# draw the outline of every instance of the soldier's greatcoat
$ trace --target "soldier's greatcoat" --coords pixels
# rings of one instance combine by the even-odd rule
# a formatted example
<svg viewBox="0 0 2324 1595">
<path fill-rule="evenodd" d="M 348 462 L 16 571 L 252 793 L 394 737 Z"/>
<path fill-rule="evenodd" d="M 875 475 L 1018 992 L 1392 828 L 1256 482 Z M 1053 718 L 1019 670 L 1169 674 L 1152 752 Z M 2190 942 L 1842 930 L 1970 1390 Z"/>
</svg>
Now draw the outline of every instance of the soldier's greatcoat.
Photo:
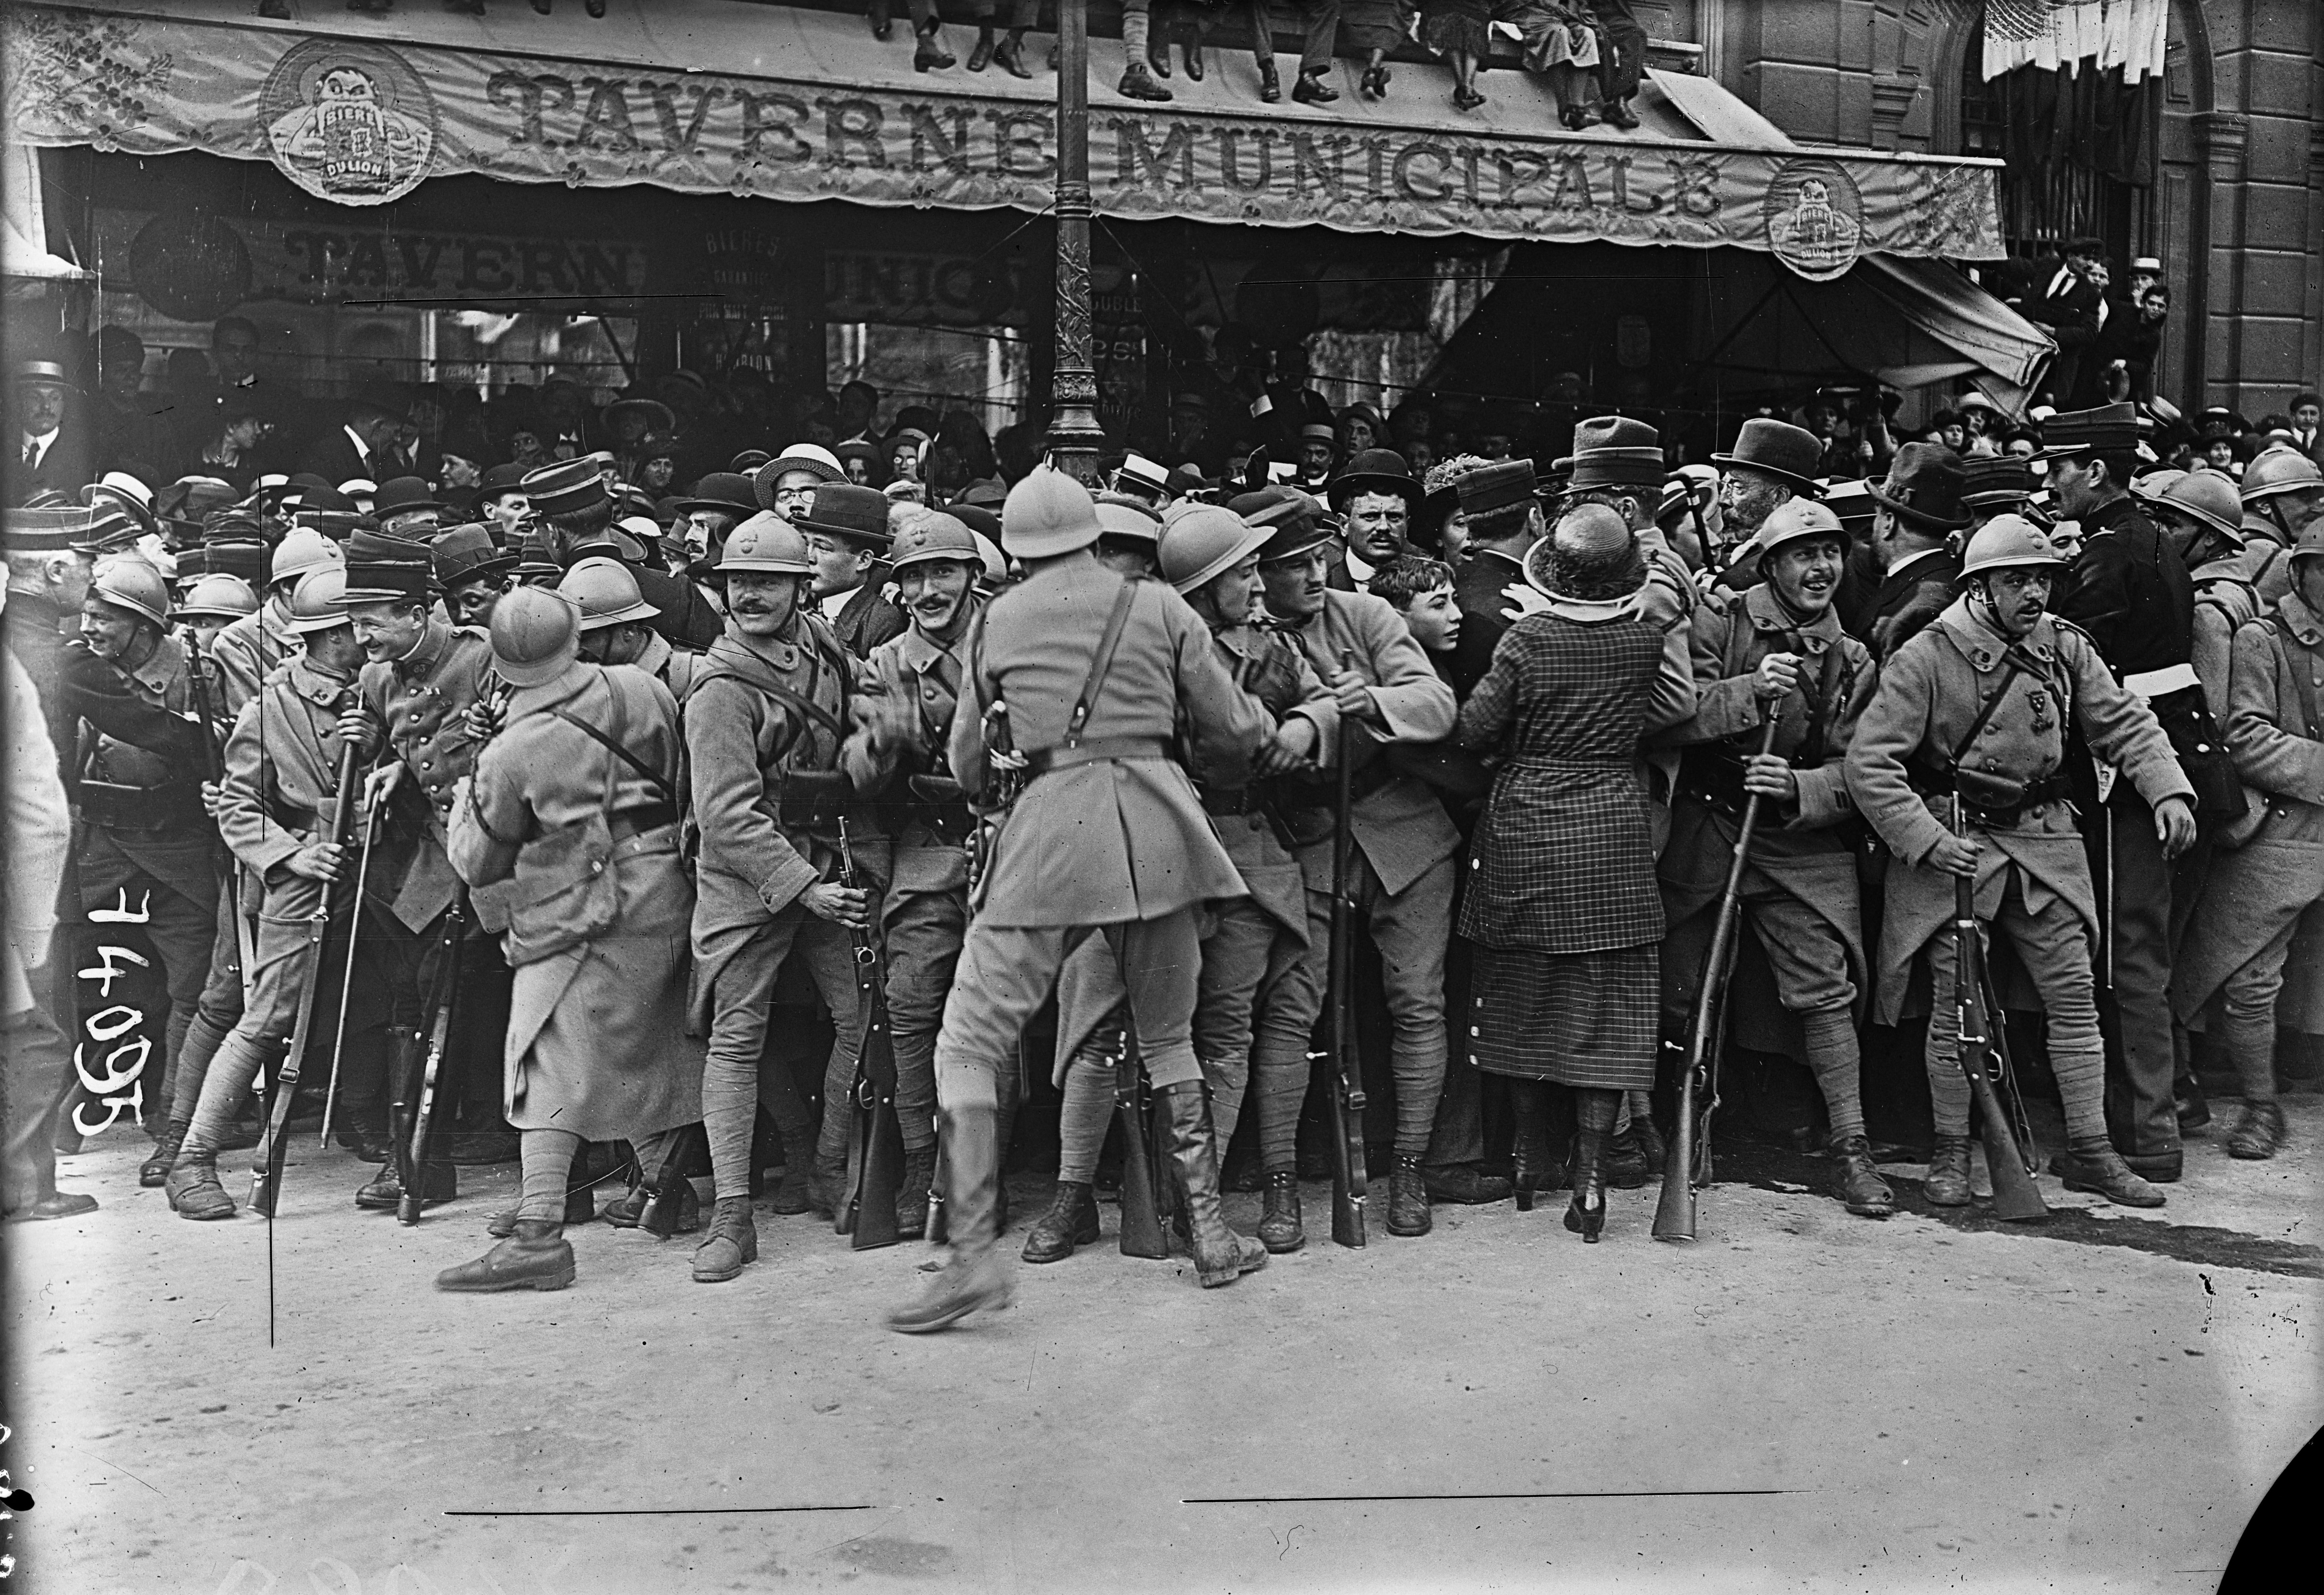
<svg viewBox="0 0 2324 1595">
<path fill-rule="evenodd" d="M 533 903 L 532 927 L 575 936 L 591 928 L 576 912 L 594 884 L 535 883 L 528 866 L 567 828 L 608 816 L 610 853 L 591 873 L 615 877 L 613 923 L 544 957 L 529 958 L 512 937 L 508 953 L 515 968 L 504 1055 L 504 1113 L 516 1129 L 563 1129 L 588 1139 L 637 1139 L 701 1117 L 702 1044 L 684 1036 L 687 955 L 695 895 L 680 864 L 675 788 L 680 745 L 676 704 L 658 681 L 634 669 L 574 663 L 555 680 L 513 693 L 503 729 L 484 749 L 449 815 L 450 859 L 484 906 L 488 890 L 508 881 L 515 899 Z M 661 779 L 653 780 L 554 711 L 562 711 L 609 735 Z"/>
<path fill-rule="evenodd" d="M 1860 721 L 1845 764 L 1849 792 L 1883 841 L 1910 868 L 1888 871 L 1874 1019 L 1893 1025 L 1901 1012 L 1914 957 L 1952 919 L 1953 877 L 1921 866 L 1949 831 L 1950 800 L 1914 788 L 1904 763 L 1916 755 L 1947 768 L 1989 694 L 2003 696 L 1960 761 L 1965 767 L 2028 783 L 2060 773 L 2065 759 L 2065 715 L 2074 715 L 2093 754 L 2117 767 L 2150 805 L 2192 792 L 2160 724 L 2144 703 L 2116 682 L 2087 633 L 2045 615 L 2015 645 L 1979 622 L 1964 596 L 1884 664 L 1879 688 Z M 1984 847 L 1976 882 L 1976 908 L 1981 919 L 1997 912 L 2012 866 L 2022 871 L 2026 908 L 2038 915 L 2052 899 L 2063 899 L 2095 940 L 2098 908 L 2072 805 L 2061 798 L 2030 806 L 2007 826 L 1978 826 Z"/>
</svg>

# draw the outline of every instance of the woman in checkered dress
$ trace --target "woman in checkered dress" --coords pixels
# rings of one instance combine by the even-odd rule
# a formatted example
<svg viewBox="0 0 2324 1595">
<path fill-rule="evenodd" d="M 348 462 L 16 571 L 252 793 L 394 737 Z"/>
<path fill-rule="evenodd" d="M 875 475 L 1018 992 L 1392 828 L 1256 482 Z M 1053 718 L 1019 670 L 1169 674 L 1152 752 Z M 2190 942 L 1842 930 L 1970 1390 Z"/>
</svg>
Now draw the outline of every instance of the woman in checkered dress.
<svg viewBox="0 0 2324 1595">
<path fill-rule="evenodd" d="M 1517 622 L 1501 641 L 1489 671 L 1462 710 L 1456 735 L 1464 747 L 1501 758 L 1475 844 L 1459 931 L 1476 945 L 1468 1044 L 1473 1066 L 1509 1078 L 1517 1115 L 1519 1192 L 1538 1189 L 1546 1166 L 1547 1082 L 1572 1088 L 1580 1129 L 1566 1227 L 1595 1242 L 1605 1218 L 1601 1155 L 1623 1090 L 1651 1088 L 1657 1055 L 1657 945 L 1665 932 L 1638 749 L 1640 738 L 1693 695 L 1681 647 L 1674 667 L 1668 638 L 1636 613 L 1646 568 L 1633 534 L 1614 512 L 1592 505 L 1569 513 L 1528 563 L 1528 576 L 1549 599 L 1546 608 Z"/>
</svg>

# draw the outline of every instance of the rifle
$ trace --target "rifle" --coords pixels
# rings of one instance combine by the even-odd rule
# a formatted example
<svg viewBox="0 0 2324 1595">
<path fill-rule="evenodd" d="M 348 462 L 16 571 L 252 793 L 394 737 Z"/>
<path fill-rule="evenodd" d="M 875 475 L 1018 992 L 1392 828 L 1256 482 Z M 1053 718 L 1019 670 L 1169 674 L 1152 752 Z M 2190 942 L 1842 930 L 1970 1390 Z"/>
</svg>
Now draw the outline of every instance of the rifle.
<svg viewBox="0 0 2324 1595">
<path fill-rule="evenodd" d="M 213 658 L 203 651 L 198 632 L 189 627 L 187 635 L 189 660 L 189 681 L 202 730 L 198 739 L 205 782 L 215 788 L 222 785 L 224 776 L 223 756 L 217 728 L 217 719 L 208 672 L 216 668 Z M 255 973 L 255 946 L 251 926 L 242 911 L 239 867 L 229 853 L 222 863 L 223 888 L 229 903 L 243 988 L 246 997 Z"/>
<path fill-rule="evenodd" d="M 1954 923 L 1956 969 L 1954 1000 L 1957 1018 L 1958 1056 L 1976 1102 L 1996 1214 L 2005 1221 L 2022 1222 L 2047 1217 L 2049 1211 L 2034 1178 L 2034 1166 L 2026 1161 L 2003 1102 L 1997 1083 L 2006 1083 L 2015 1093 L 2006 1049 L 1996 1027 L 1981 936 L 1974 908 L 1975 882 L 1970 877 L 1956 876 Z M 1953 798 L 1953 827 L 1957 834 L 1966 831 L 1962 801 L 1957 791 Z M 2029 1146 L 2032 1139 L 2021 1119 L 2018 1129 Z"/>
<path fill-rule="evenodd" d="M 315 1001 L 324 963 L 324 944 L 332 909 L 334 880 L 320 881 L 317 900 L 307 927 L 295 1016 L 287 1051 L 268 1100 L 266 1117 L 254 1158 L 249 1209 L 272 1218 L 289 1148 L 288 1124 L 311 1029 Z M 331 843 L 343 844 L 351 823 L 358 752 L 352 744 L 342 750 L 328 833 Z"/>
<path fill-rule="evenodd" d="M 1152 1123 L 1145 1101 L 1140 1058 L 1133 1041 L 1131 1019 L 1125 1004 L 1119 1011 L 1123 1021 L 1113 1036 L 1116 1114 L 1122 1141 L 1120 1249 L 1123 1255 L 1159 1259 L 1168 1257 L 1165 1194 L 1169 1185 L 1157 1158 Z"/>
<path fill-rule="evenodd" d="M 895 1203 L 902 1173 L 903 1144 L 895 1103 L 897 1078 L 881 955 L 874 933 L 868 926 L 851 928 L 862 1020 L 856 1068 L 851 1091 L 852 1121 L 847 1157 L 848 1191 L 835 1225 L 838 1233 L 852 1235 L 853 1249 L 871 1249 L 894 1244 L 899 1240 Z M 853 889 L 860 884 L 844 816 L 838 825 L 842 885 Z"/>
<path fill-rule="evenodd" d="M 460 1004 L 462 945 L 469 911 L 466 890 L 458 893 L 446 910 L 438 940 L 440 964 L 436 982 L 436 1000 L 427 1050 L 420 1066 L 416 1104 L 396 1103 L 400 1122 L 396 1150 L 401 1194 L 397 1212 L 399 1223 L 415 1225 L 420 1217 L 429 1144 L 443 1061 Z"/>
<path fill-rule="evenodd" d="M 1347 887 L 1351 847 L 1352 757 L 1360 728 L 1343 724 L 1335 781 L 1333 877 L 1324 1047 L 1309 1060 L 1324 1062 L 1332 1072 L 1327 1101 L 1333 1146 L 1333 1239 L 1341 1246 L 1359 1249 L 1366 1245 L 1364 1204 L 1368 1185 L 1363 1122 L 1367 1102 L 1359 1065 L 1351 1056 L 1354 1041 L 1349 1011 L 1351 1001 L 1351 906 Z M 1353 668 L 1352 650 L 1342 650 L 1342 668 Z"/>
<path fill-rule="evenodd" d="M 1710 1123 L 1718 1103 L 1718 1074 L 1725 1037 L 1725 990 L 1730 979 L 1739 937 L 1742 880 L 1764 799 L 1753 792 L 1746 800 L 1691 1022 L 1687 1054 L 1680 1077 L 1676 1124 L 1668 1151 L 1652 1233 L 1656 1240 L 1677 1241 L 1696 1240 L 1696 1190 L 1712 1184 Z M 1780 703 L 1770 709 L 1757 751 L 1770 754 L 1780 723 Z"/>
<path fill-rule="evenodd" d="M 987 779 L 982 791 L 973 807 L 973 826 L 967 844 L 970 900 L 974 902 L 1001 827 L 1025 783 L 1025 760 L 1015 750 L 1005 700 L 997 699 L 983 712 L 982 730 L 987 759 Z"/>
<path fill-rule="evenodd" d="M 375 834 L 379 805 L 374 804 L 366 809 L 348 937 L 348 946 L 337 1018 L 324 1114 L 318 1145 L 327 1148 L 346 1037 L 346 1025 L 354 975 L 364 892 Z"/>
</svg>

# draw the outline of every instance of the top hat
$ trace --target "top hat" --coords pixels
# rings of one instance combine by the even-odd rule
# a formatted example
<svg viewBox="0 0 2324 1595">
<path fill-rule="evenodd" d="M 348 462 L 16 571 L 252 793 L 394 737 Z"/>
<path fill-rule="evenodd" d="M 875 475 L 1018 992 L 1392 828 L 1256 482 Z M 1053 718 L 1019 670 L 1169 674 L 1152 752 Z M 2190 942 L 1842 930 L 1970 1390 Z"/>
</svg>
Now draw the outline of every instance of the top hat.
<svg viewBox="0 0 2324 1595">
<path fill-rule="evenodd" d="M 1730 453 L 1712 455 L 1711 462 L 1721 466 L 1744 468 L 1775 477 L 1799 491 L 1812 494 L 1821 492 L 1815 479 L 1822 462 L 1822 444 L 1807 429 L 1771 418 L 1754 418 L 1744 422 Z"/>
<path fill-rule="evenodd" d="M 1971 520 L 1964 505 L 1964 475 L 1960 458 L 1942 445 L 1916 442 L 1903 445 L 1896 452 L 1886 481 L 1869 488 L 1877 502 L 1921 527 L 1942 530 L 1964 529 Z"/>
<path fill-rule="evenodd" d="M 1400 496 L 1406 502 L 1408 513 L 1418 513 L 1425 493 L 1420 483 L 1413 477 L 1408 464 L 1401 454 L 1392 449 L 1376 448 L 1360 452 L 1350 459 L 1345 469 L 1333 478 L 1327 488 L 1330 502 L 1335 509 L 1343 508 L 1347 501 L 1360 493 Z"/>
</svg>

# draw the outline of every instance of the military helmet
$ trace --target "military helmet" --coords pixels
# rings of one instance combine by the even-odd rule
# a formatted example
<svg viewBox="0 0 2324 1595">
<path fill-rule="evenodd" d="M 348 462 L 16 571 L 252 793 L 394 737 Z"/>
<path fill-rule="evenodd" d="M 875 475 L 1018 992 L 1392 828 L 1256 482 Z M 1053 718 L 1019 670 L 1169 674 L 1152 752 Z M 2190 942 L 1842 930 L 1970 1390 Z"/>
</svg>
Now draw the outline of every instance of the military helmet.
<svg viewBox="0 0 2324 1595">
<path fill-rule="evenodd" d="M 2058 555 L 2048 537 L 2024 517 L 2011 512 L 1995 517 L 1969 539 L 1964 551 L 1963 567 L 1958 581 L 1965 584 L 1971 576 L 1989 569 L 2028 567 L 2063 567 L 2069 563 Z"/>
<path fill-rule="evenodd" d="M 2312 459 L 2291 447 L 2280 445 L 2263 451 L 2246 466 L 2240 490 L 2240 502 L 2247 505 L 2267 497 L 2324 488 L 2324 472 Z"/>
<path fill-rule="evenodd" d="M 973 574 L 982 571 L 983 561 L 973 530 L 958 518 L 940 512 L 924 511 L 905 520 L 896 532 L 888 560 L 890 569 L 899 571 L 907 566 L 951 559 L 968 567 Z"/>
<path fill-rule="evenodd" d="M 1766 516 L 1757 534 L 1764 558 L 1786 543 L 1819 537 L 1838 538 L 1844 552 L 1849 541 L 1848 531 L 1835 512 L 1818 501 L 1795 496 L 1781 503 Z"/>
<path fill-rule="evenodd" d="M 129 612 L 162 628 L 168 626 L 171 606 L 167 584 L 158 568 L 141 557 L 132 555 L 111 558 L 97 567 L 91 586 L 91 595 L 101 601 Z"/>
<path fill-rule="evenodd" d="M 633 573 L 618 561 L 605 557 L 588 557 L 576 562 L 556 585 L 555 591 L 578 606 L 578 631 L 583 633 L 628 622 L 650 621 L 657 617 L 659 610 L 643 600 Z"/>
<path fill-rule="evenodd" d="M 311 570 L 325 566 L 344 566 L 345 555 L 339 545 L 316 528 L 298 525 L 287 533 L 272 552 L 269 570 L 269 585 L 295 580 Z"/>
<path fill-rule="evenodd" d="M 748 517 L 729 532 L 715 569 L 721 573 L 812 575 L 815 569 L 805 539 L 790 521 L 769 510 Z"/>
<path fill-rule="evenodd" d="M 300 577 L 290 595 L 289 628 L 295 633 L 304 634 L 328 630 L 349 623 L 344 599 L 346 579 L 344 565 L 326 564 L 311 569 Z"/>
<path fill-rule="evenodd" d="M 503 597 L 494 607 L 489 630 L 495 667 L 502 678 L 519 687 L 539 686 L 556 678 L 576 657 L 581 618 L 578 604 L 560 592 L 544 587 L 520 586 Z"/>
<path fill-rule="evenodd" d="M 1277 530 L 1271 523 L 1255 526 L 1222 506 L 1183 503 L 1173 507 L 1164 519 L 1157 556 L 1161 576 L 1181 595 L 1192 593 L 1259 551 Z"/>
<path fill-rule="evenodd" d="M 2154 508 L 2181 514 L 2242 547 L 2246 540 L 2241 528 L 2239 494 L 2236 483 L 2224 474 L 2207 468 L 2182 474 L 2146 498 Z"/>
<path fill-rule="evenodd" d="M 2324 518 L 2319 518 L 2304 528 L 2290 552 L 2289 558 L 2294 561 L 2306 558 L 2324 558 Z"/>
<path fill-rule="evenodd" d="M 213 573 L 199 577 L 189 586 L 175 610 L 180 617 L 232 620 L 255 613 L 259 602 L 247 583 L 231 574 Z"/>
<path fill-rule="evenodd" d="M 1047 558 L 1072 553 L 1094 542 L 1104 530 L 1097 515 L 1095 503 L 1088 489 L 1072 476 L 1047 465 L 1038 465 L 1010 490 L 1002 510 L 1002 544 L 1007 552 L 1018 558 Z"/>
</svg>

